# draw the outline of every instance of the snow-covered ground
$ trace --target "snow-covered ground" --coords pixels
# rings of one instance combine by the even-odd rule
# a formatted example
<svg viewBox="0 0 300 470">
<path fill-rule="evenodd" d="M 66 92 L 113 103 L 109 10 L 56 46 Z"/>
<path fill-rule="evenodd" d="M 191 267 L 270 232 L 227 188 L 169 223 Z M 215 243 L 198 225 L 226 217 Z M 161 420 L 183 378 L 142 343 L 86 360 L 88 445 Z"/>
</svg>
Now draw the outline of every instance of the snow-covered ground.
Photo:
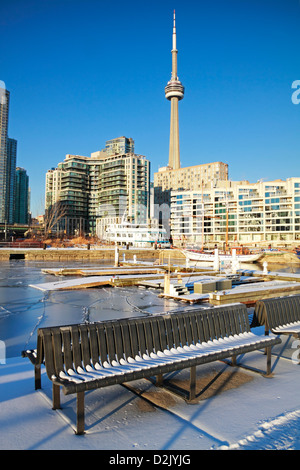
<svg viewBox="0 0 300 470">
<path fill-rule="evenodd" d="M 142 380 L 128 385 L 134 386 L 136 393 L 121 385 L 112 386 L 86 393 L 85 405 L 86 417 L 86 434 L 82 436 L 74 435 L 76 396 L 61 396 L 62 410 L 52 410 L 52 389 L 50 381 L 43 371 L 41 391 L 34 391 L 33 367 L 28 359 L 21 359 L 20 354 L 22 349 L 36 347 L 36 328 L 45 326 L 92 321 L 177 311 L 184 307 L 175 301 L 158 298 L 157 291 L 152 289 L 124 288 L 87 289 L 68 292 L 63 291 L 43 292 L 29 286 L 53 281 L 53 277 L 42 272 L 45 267 L 61 267 L 48 263 L 16 261 L 1 262 L 0 289 L 0 450 L 32 449 L 37 450 L 76 449 L 97 449 L 115 452 L 122 450 L 129 452 L 142 451 L 185 451 L 219 449 L 234 450 L 294 449 L 300 450 L 300 366 L 293 362 L 299 343 L 291 338 L 283 338 L 283 343 L 273 349 L 272 361 L 274 378 L 266 378 L 257 373 L 218 362 L 197 367 L 197 377 L 205 381 L 208 397 L 190 405 L 166 391 Z M 259 351 L 242 356 L 241 363 L 266 371 L 266 356 Z M 187 378 L 188 371 L 172 374 L 173 379 Z M 3 364 L 4 352 L 1 348 L 5 342 L 6 358 Z M 71 267 L 73 263 L 64 263 L 63 267 Z M 256 333 L 263 334 L 263 329 L 256 329 Z M 98 264 L 88 263 L 87 268 Z"/>
<path fill-rule="evenodd" d="M 9 357 L 4 364 L 0 364 L 0 449 L 49 449 L 85 450 L 98 449 L 115 451 L 124 450 L 138 451 L 149 450 L 182 450 L 186 452 L 194 450 L 272 450 L 285 449 L 300 450 L 300 366 L 294 363 L 298 342 L 291 338 L 283 338 L 283 342 L 274 348 L 272 358 L 274 377 L 266 378 L 258 373 L 235 367 L 219 362 L 197 367 L 197 376 L 204 377 L 211 373 L 210 386 L 225 373 L 226 379 L 209 398 L 190 404 L 163 389 L 154 387 L 150 382 L 142 380 L 130 384 L 145 398 L 142 398 L 121 384 L 86 393 L 86 433 L 82 436 L 74 435 L 76 401 L 74 396 L 62 396 L 62 410 L 52 411 L 51 384 L 43 372 L 41 391 L 34 391 L 33 367 L 27 359 Z M 242 356 L 241 362 L 264 371 L 266 366 L 266 356 L 259 351 Z M 175 378 L 184 378 L 187 371 L 179 373 Z M 235 382 L 242 373 L 246 381 Z"/>
</svg>

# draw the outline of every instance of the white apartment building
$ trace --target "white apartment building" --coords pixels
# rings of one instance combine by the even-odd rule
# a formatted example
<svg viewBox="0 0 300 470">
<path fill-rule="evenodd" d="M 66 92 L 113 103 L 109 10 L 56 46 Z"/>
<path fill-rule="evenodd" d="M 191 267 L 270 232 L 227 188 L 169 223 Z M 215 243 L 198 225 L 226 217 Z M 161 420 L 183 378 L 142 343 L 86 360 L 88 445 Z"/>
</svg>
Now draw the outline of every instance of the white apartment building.
<svg viewBox="0 0 300 470">
<path fill-rule="evenodd" d="M 266 242 L 271 243 L 288 243 L 300 241 L 300 178 L 293 177 L 286 180 L 279 180 L 264 182 L 250 183 L 246 181 L 235 182 L 231 181 L 218 181 L 213 189 L 204 188 L 199 191 L 171 191 L 171 233 L 174 243 L 188 243 L 200 245 L 214 243 L 237 242 L 241 244 Z"/>
<path fill-rule="evenodd" d="M 154 217 L 163 225 L 170 235 L 170 227 L 171 223 L 170 218 L 171 196 L 171 191 L 199 191 L 203 188 L 210 188 L 216 185 L 219 180 L 224 180 L 228 179 L 228 164 L 220 162 L 212 162 L 214 163 L 203 164 L 175 169 L 168 167 L 161 167 L 158 172 L 154 174 Z"/>
</svg>

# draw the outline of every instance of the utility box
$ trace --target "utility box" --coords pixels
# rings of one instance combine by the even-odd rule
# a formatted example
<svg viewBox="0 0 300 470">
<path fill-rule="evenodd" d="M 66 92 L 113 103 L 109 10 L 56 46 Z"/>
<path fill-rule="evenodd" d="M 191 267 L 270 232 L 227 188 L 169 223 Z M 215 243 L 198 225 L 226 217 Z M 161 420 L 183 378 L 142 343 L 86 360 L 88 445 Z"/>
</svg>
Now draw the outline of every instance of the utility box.
<svg viewBox="0 0 300 470">
<path fill-rule="evenodd" d="M 212 281 L 209 281 L 205 282 L 195 282 L 194 285 L 194 293 L 202 294 L 207 293 L 214 292 L 216 289 L 216 282 Z"/>
<path fill-rule="evenodd" d="M 218 291 L 223 290 L 227 290 L 232 288 L 232 281 L 233 280 L 224 278 L 225 279 L 218 279 L 216 282 L 216 290 Z"/>
</svg>

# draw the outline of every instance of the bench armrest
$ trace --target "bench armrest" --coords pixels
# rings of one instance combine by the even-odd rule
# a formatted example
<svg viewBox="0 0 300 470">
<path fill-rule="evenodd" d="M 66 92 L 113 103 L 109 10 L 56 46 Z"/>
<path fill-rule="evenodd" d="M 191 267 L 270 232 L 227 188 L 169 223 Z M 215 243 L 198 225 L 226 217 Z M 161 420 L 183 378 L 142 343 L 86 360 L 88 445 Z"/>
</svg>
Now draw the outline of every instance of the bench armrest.
<svg viewBox="0 0 300 470">
<path fill-rule="evenodd" d="M 30 360 L 33 365 L 38 366 L 37 361 L 37 351 L 36 349 L 34 350 L 24 350 L 21 352 L 21 356 L 24 358 L 26 357 Z M 40 367 L 40 364 L 39 365 Z"/>
</svg>

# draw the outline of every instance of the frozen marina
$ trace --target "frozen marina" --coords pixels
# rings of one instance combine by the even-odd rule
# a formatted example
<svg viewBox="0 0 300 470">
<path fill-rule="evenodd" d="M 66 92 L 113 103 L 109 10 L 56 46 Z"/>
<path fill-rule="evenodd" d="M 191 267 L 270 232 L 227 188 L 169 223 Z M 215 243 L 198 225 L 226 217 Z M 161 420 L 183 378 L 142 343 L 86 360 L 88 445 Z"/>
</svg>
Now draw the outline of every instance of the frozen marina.
<svg viewBox="0 0 300 470">
<path fill-rule="evenodd" d="M 235 449 L 241 450 L 268 449 L 300 449 L 300 425 L 299 368 L 293 361 L 297 344 L 292 338 L 283 339 L 283 343 L 274 348 L 272 358 L 274 377 L 267 379 L 256 373 L 232 367 L 220 362 L 198 367 L 198 376 L 207 392 L 191 405 L 162 389 L 155 388 L 150 382 L 143 380 L 129 384 L 134 390 L 118 385 L 86 393 L 86 409 L 87 431 L 84 436 L 75 436 L 73 427 L 75 416 L 75 397 L 62 397 L 62 410 L 52 411 L 51 406 L 51 383 L 42 373 L 42 391 L 34 391 L 33 367 L 28 360 L 20 358 L 21 349 L 36 346 L 36 331 L 39 326 L 45 326 L 143 315 L 174 311 L 183 307 L 171 299 L 158 298 L 156 291 L 151 289 L 103 287 L 72 291 L 57 291 L 45 292 L 29 287 L 32 283 L 39 284 L 53 281 L 53 276 L 43 273 L 44 263 L 15 261 L 2 263 L 0 287 L 1 306 L 0 321 L 0 338 L 6 345 L 6 363 L 0 364 L 0 376 L 1 424 L 0 449 L 91 449 L 139 451 L 148 450 L 182 450 Z M 261 351 L 248 354 L 242 358 L 243 362 L 264 370 L 265 358 Z M 185 372 L 174 373 L 174 380 L 185 380 Z M 185 308 L 197 308 L 192 305 Z"/>
</svg>

